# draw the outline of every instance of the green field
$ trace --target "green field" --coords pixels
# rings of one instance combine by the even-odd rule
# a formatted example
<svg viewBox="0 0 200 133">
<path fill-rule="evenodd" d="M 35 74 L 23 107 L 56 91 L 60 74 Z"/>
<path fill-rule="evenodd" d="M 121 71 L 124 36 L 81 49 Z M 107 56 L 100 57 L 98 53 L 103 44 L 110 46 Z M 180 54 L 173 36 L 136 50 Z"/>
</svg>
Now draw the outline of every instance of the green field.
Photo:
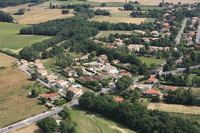
<svg viewBox="0 0 200 133">
<path fill-rule="evenodd" d="M 101 133 L 99 132 L 108 133 L 135 133 L 135 132 L 119 124 L 107 119 L 102 117 L 97 117 L 99 116 L 88 113 L 85 111 L 74 109 L 72 109 L 71 112 L 71 117 L 72 121 L 77 123 L 76 131 L 80 133 Z"/>
<path fill-rule="evenodd" d="M 110 30 L 112 31 L 100 31 L 100 33 L 96 36 L 99 37 L 108 37 L 111 33 L 114 34 L 118 33 L 121 34 L 132 33 L 132 31 L 114 31 Z"/>
<path fill-rule="evenodd" d="M 139 57 L 139 59 L 141 59 L 143 63 L 146 63 L 149 68 L 150 66 L 150 64 L 155 63 L 158 65 L 160 63 L 164 61 L 164 59 L 159 59 L 149 58 L 143 57 Z"/>
<path fill-rule="evenodd" d="M 29 27 L 29 25 L 23 25 L 10 23 L 0 22 L 0 28 L 1 26 L 0 33 L 0 49 L 4 48 L 15 49 L 13 50 L 19 49 L 24 47 L 29 46 L 34 43 L 42 41 L 49 38 L 51 37 L 45 36 L 39 36 L 27 35 L 29 36 L 23 35 L 18 35 L 20 31 L 20 29 L 25 27 Z"/>
<path fill-rule="evenodd" d="M 148 22 L 146 23 L 150 22 L 154 23 L 156 19 L 154 18 L 148 18 L 143 22 Z"/>
<path fill-rule="evenodd" d="M 188 114 L 180 113 L 176 113 L 170 112 L 170 115 L 173 116 L 182 117 L 184 119 L 188 119 L 192 121 L 193 122 L 197 121 L 198 122 L 200 123 L 200 115 L 196 114 Z"/>
</svg>

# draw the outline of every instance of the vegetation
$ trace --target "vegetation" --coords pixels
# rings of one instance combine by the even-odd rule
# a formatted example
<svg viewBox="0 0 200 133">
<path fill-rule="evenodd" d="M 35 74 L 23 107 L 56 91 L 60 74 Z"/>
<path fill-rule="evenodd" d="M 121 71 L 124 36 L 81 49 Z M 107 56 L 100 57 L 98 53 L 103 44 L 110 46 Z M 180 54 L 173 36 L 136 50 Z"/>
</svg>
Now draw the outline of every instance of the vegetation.
<svg viewBox="0 0 200 133">
<path fill-rule="evenodd" d="M 47 0 L 0 0 L 0 7 L 14 6 L 17 6 L 18 5 L 27 3 L 32 2 L 37 4 L 42 3 L 46 1 L 49 1 Z"/>
<path fill-rule="evenodd" d="M 118 80 L 116 84 L 118 92 L 119 91 L 120 92 L 126 90 L 129 86 L 133 84 L 133 79 L 129 77 L 125 76 L 124 76 Z"/>
<path fill-rule="evenodd" d="M 37 123 L 43 131 L 45 133 L 52 132 L 56 131 L 54 130 L 58 128 L 58 126 L 56 121 L 53 117 L 49 116 L 44 119 L 42 120 L 39 120 Z"/>
<path fill-rule="evenodd" d="M 13 17 L 9 14 L 6 13 L 2 11 L 0 11 L 0 21 L 3 22 L 13 22 Z"/>
<path fill-rule="evenodd" d="M 66 98 L 65 98 L 67 102 L 70 102 L 72 99 L 74 95 L 75 94 L 71 91 L 69 89 L 66 93 Z"/>
</svg>

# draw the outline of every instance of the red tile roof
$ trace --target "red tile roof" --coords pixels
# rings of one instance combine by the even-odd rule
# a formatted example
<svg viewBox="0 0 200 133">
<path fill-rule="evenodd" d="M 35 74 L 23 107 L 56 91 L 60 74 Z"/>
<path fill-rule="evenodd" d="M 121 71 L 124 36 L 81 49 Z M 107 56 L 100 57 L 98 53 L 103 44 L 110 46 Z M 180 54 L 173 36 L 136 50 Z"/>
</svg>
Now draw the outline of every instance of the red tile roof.
<svg viewBox="0 0 200 133">
<path fill-rule="evenodd" d="M 190 57 L 192 56 L 188 55 L 184 58 L 192 58 Z"/>
<path fill-rule="evenodd" d="M 154 78 L 152 78 L 152 77 L 147 80 L 150 81 L 154 82 L 158 79 Z"/>
<path fill-rule="evenodd" d="M 158 90 L 147 90 L 146 93 L 151 94 L 160 94 L 160 91 Z"/>
<path fill-rule="evenodd" d="M 123 69 L 118 72 L 122 73 L 126 71 L 126 70 Z"/>
<path fill-rule="evenodd" d="M 117 102 L 122 102 L 124 99 L 125 98 L 115 97 L 114 96 L 114 100 Z"/>
<path fill-rule="evenodd" d="M 85 82 L 90 81 L 94 80 L 93 79 L 93 78 L 88 76 L 86 77 L 81 76 L 80 78 L 79 76 L 79 79 Z"/>
<path fill-rule="evenodd" d="M 93 77 L 98 80 L 102 80 L 105 76 L 105 75 L 100 74 L 96 76 Z"/>
<path fill-rule="evenodd" d="M 132 74 L 129 72 L 125 73 L 122 73 L 121 76 L 128 76 Z"/>
</svg>

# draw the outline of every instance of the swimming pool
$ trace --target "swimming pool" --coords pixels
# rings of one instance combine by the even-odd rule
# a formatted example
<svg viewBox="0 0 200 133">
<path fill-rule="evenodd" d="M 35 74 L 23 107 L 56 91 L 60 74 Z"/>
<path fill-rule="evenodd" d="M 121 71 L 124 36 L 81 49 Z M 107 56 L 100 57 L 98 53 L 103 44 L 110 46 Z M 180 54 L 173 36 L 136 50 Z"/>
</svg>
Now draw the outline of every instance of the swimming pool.
<svg viewBox="0 0 200 133">
<path fill-rule="evenodd" d="M 77 84 L 76 85 L 72 85 L 73 87 L 78 88 L 82 86 L 83 85 Z"/>
<path fill-rule="evenodd" d="M 118 70 L 114 70 L 114 71 L 111 72 L 113 73 L 119 73 L 119 71 Z"/>
</svg>

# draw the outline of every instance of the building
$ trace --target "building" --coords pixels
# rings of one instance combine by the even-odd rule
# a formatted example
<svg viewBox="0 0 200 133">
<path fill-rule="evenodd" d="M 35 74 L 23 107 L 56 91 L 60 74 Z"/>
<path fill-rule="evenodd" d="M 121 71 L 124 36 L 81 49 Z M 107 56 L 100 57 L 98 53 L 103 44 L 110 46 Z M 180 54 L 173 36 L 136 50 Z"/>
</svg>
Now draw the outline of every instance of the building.
<svg viewBox="0 0 200 133">
<path fill-rule="evenodd" d="M 158 82 L 158 79 L 154 78 L 150 77 L 152 78 L 149 78 L 147 82 L 151 83 L 155 83 Z"/>
<path fill-rule="evenodd" d="M 103 67 L 103 63 L 99 63 L 94 62 L 90 63 L 90 67 L 99 67 L 97 68 Z"/>
<path fill-rule="evenodd" d="M 165 91 L 169 91 L 170 90 L 174 91 L 178 89 L 179 88 L 175 86 L 171 86 L 164 85 L 160 86 L 160 90 L 161 89 Z"/>
<path fill-rule="evenodd" d="M 190 36 L 194 36 L 195 34 L 195 32 L 193 31 L 189 31 L 188 35 Z"/>
<path fill-rule="evenodd" d="M 118 72 L 117 68 L 113 66 L 105 66 L 102 70 L 105 72 L 110 73 L 114 73 Z"/>
<path fill-rule="evenodd" d="M 105 47 L 113 49 L 117 49 L 117 47 L 116 46 L 109 45 L 105 46 Z"/>
<path fill-rule="evenodd" d="M 78 78 L 80 79 L 80 80 L 84 82 L 91 81 L 95 80 L 91 77 L 88 76 L 84 77 L 82 76 Z"/>
<path fill-rule="evenodd" d="M 163 28 L 162 27 L 161 32 L 170 32 L 170 29 L 168 28 Z"/>
<path fill-rule="evenodd" d="M 124 98 L 116 97 L 114 97 L 114 100 L 117 102 L 123 102 L 124 100 Z"/>
<path fill-rule="evenodd" d="M 151 90 L 152 86 L 148 84 L 138 84 L 134 85 L 135 89 L 136 87 L 139 88 L 141 90 Z"/>
<path fill-rule="evenodd" d="M 28 61 L 23 59 L 20 59 L 20 61 L 22 65 L 27 66 L 28 65 Z"/>
<path fill-rule="evenodd" d="M 120 60 L 116 59 L 118 60 L 112 60 L 113 63 L 120 63 Z"/>
<path fill-rule="evenodd" d="M 134 30 L 134 33 L 139 34 L 145 34 L 145 32 L 141 30 Z"/>
<path fill-rule="evenodd" d="M 20 61 L 16 61 L 15 65 L 16 64 L 17 65 L 21 65 L 21 62 Z"/>
<path fill-rule="evenodd" d="M 146 46 L 143 45 L 133 44 L 129 44 L 131 45 L 128 45 L 128 50 L 131 51 L 139 51 L 141 47 L 142 48 Z"/>
<path fill-rule="evenodd" d="M 171 32 L 166 32 L 168 33 L 164 33 L 164 35 L 169 37 L 170 35 L 171 37 Z"/>
<path fill-rule="evenodd" d="M 47 71 L 48 70 L 37 70 L 40 76 L 46 76 L 48 74 Z"/>
<path fill-rule="evenodd" d="M 67 70 L 66 73 L 70 76 L 76 75 L 77 72 L 74 70 Z"/>
<path fill-rule="evenodd" d="M 125 73 L 121 73 L 119 76 L 121 77 L 126 76 L 130 77 L 131 75 L 131 73 L 129 72 Z"/>
<path fill-rule="evenodd" d="M 118 72 L 123 73 L 127 71 L 123 69 Z"/>
<path fill-rule="evenodd" d="M 163 23 L 163 26 L 169 26 L 169 23 Z"/>
<path fill-rule="evenodd" d="M 82 57 L 81 56 L 80 60 L 88 60 L 88 55 L 86 55 Z"/>
<path fill-rule="evenodd" d="M 160 75 L 161 75 L 163 71 L 163 67 L 156 67 L 158 68 L 154 68 L 152 71 L 152 75 L 153 73 L 154 75 L 158 73 Z"/>
<path fill-rule="evenodd" d="M 56 120 L 57 124 L 60 125 L 60 120 L 61 122 L 62 117 L 61 117 L 57 115 L 56 115 L 51 116 Z"/>
<path fill-rule="evenodd" d="M 75 82 L 75 79 L 71 78 L 67 78 L 69 79 L 66 81 L 70 82 L 68 83 Z"/>
<path fill-rule="evenodd" d="M 94 79 L 101 80 L 107 78 L 109 78 L 105 75 L 99 74 L 96 76 L 94 76 Z"/>
<path fill-rule="evenodd" d="M 114 73 L 108 73 L 108 76 L 112 76 L 110 77 L 117 79 L 118 78 L 116 74 Z"/>
<path fill-rule="evenodd" d="M 68 87 L 67 82 L 61 79 L 57 81 L 56 84 L 57 87 L 62 88 Z"/>
<path fill-rule="evenodd" d="M 74 87 L 70 87 L 69 86 L 68 91 L 72 91 L 74 94 L 74 95 L 79 97 L 80 96 L 83 94 L 82 91 L 82 89 L 80 89 L 80 90 Z"/>
<path fill-rule="evenodd" d="M 34 65 L 36 69 L 43 69 L 44 67 L 42 63 L 38 63 Z"/>
<path fill-rule="evenodd" d="M 44 97 L 49 100 L 59 99 L 60 97 L 61 96 L 57 93 L 53 93 L 49 94 L 41 95 L 40 98 L 43 98 Z"/>
<path fill-rule="evenodd" d="M 146 96 L 157 96 L 157 95 L 161 94 L 159 90 L 146 90 Z"/>
<path fill-rule="evenodd" d="M 37 59 L 38 60 L 34 60 L 34 61 L 36 64 L 41 63 L 41 60 Z"/>
<path fill-rule="evenodd" d="M 157 31 L 154 31 L 150 32 L 150 33 L 155 36 L 159 36 L 159 32 Z"/>
<path fill-rule="evenodd" d="M 108 60 L 108 58 L 106 54 L 102 54 L 104 55 L 100 55 L 99 58 L 101 60 Z"/>
<path fill-rule="evenodd" d="M 175 61 L 176 66 L 178 64 L 182 64 L 183 62 L 183 60 L 181 59 L 179 59 Z"/>
<path fill-rule="evenodd" d="M 58 81 L 57 80 L 57 76 L 51 75 L 47 76 L 46 75 L 47 83 L 52 82 Z"/>
</svg>

